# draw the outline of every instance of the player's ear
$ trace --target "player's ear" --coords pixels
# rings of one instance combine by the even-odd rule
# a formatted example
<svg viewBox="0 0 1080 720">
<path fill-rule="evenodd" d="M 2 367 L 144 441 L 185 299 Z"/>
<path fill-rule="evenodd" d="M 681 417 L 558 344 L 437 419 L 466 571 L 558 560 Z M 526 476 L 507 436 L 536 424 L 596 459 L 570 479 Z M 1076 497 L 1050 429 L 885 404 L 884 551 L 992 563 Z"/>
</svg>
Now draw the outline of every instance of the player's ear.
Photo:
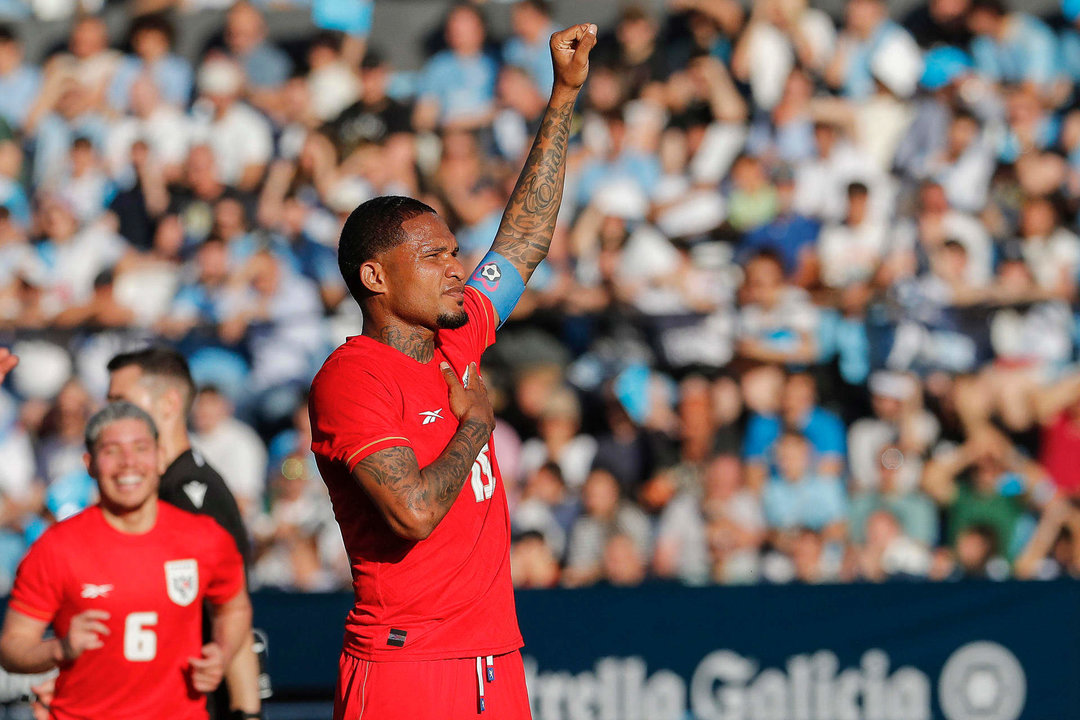
<svg viewBox="0 0 1080 720">
<path fill-rule="evenodd" d="M 170 417 L 183 416 L 185 406 L 183 397 L 180 391 L 174 387 L 168 387 L 161 395 L 160 400 L 164 405 L 163 411 Z M 159 427 L 159 431 L 164 430 Z"/>
<path fill-rule="evenodd" d="M 83 455 L 84 464 L 88 473 L 92 477 L 96 479 L 96 472 L 93 466 L 93 460 L 92 456 L 89 452 L 85 452 Z"/>
<path fill-rule="evenodd" d="M 359 273 L 361 282 L 366 289 L 373 294 L 384 294 L 387 290 L 387 280 L 384 266 L 378 260 L 370 260 L 365 262 L 360 266 Z"/>
</svg>

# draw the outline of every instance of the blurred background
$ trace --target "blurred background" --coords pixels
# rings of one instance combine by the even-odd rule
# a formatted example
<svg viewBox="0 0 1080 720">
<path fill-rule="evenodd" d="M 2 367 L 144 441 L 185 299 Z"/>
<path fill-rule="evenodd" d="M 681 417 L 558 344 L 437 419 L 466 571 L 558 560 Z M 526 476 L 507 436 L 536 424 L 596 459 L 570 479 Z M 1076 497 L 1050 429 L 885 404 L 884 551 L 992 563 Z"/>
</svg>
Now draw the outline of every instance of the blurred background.
<svg viewBox="0 0 1080 720">
<path fill-rule="evenodd" d="M 499 418 L 496 444 L 514 524 L 511 557 L 537 719 L 898 720 L 1057 720 L 1080 716 L 1080 424 L 1078 281 L 1080 277 L 1080 2 L 716 0 L 449 3 L 432 0 L 306 0 L 250 3 L 225 0 L 0 0 L 0 342 L 23 359 L 0 392 L 0 593 L 6 592 L 25 549 L 48 525 L 95 502 L 93 482 L 81 467 L 83 423 L 104 397 L 110 356 L 153 341 L 171 344 L 186 354 L 200 389 L 191 419 L 194 442 L 236 494 L 256 550 L 250 573 L 258 625 L 269 632 L 272 718 L 327 718 L 351 579 L 330 505 L 310 453 L 305 390 L 326 354 L 363 325 L 335 265 L 339 227 L 356 204 L 382 193 L 418 196 L 446 217 L 471 267 L 487 250 L 542 113 L 552 78 L 546 38 L 569 22 L 598 22 L 601 36 L 574 119 L 564 201 L 552 249 L 484 364 Z M 15 701 L 24 687 L 8 677 L 0 686 Z"/>
</svg>

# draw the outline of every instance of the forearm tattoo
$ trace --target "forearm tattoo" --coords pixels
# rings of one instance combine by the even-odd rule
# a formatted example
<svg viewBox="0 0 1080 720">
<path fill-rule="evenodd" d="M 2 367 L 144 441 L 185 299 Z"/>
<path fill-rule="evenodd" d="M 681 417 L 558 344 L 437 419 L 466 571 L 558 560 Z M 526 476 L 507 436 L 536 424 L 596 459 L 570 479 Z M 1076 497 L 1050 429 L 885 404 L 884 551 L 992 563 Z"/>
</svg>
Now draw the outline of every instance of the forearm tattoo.
<svg viewBox="0 0 1080 720">
<path fill-rule="evenodd" d="M 436 524 L 443 518 L 456 499 L 461 488 L 468 477 L 473 463 L 483 447 L 490 439 L 490 429 L 486 423 L 470 418 L 461 423 L 447 446 L 437 459 L 421 470 L 412 449 L 407 447 L 393 447 L 375 453 L 361 461 L 356 468 L 361 474 L 370 478 L 379 486 L 388 490 L 395 502 L 414 513 L 432 517 Z"/>
<path fill-rule="evenodd" d="M 567 147 L 574 101 L 570 100 L 557 107 L 547 108 L 530 153 L 507 206 L 492 248 L 512 263 L 526 281 L 548 253 L 563 193 Z"/>
</svg>

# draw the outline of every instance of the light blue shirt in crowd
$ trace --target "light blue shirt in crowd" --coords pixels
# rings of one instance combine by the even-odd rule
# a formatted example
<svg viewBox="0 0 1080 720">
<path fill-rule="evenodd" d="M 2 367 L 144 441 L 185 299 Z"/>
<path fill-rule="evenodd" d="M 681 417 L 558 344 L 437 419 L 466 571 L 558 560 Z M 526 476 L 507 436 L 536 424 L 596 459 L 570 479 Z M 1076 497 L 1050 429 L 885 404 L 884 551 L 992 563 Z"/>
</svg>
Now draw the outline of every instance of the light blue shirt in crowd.
<svg viewBox="0 0 1080 720">
<path fill-rule="evenodd" d="M 148 69 L 162 99 L 169 104 L 179 107 L 186 107 L 191 97 L 193 84 L 193 69 L 187 60 L 177 55 L 169 53 Z M 111 106 L 120 110 L 127 110 L 129 106 L 129 97 L 131 88 L 138 76 L 146 71 L 146 63 L 138 56 L 127 56 L 121 62 L 114 76 L 109 89 L 108 99 Z"/>
<path fill-rule="evenodd" d="M 809 475 L 795 482 L 790 482 L 778 477 L 771 478 L 763 490 L 763 509 L 768 527 L 776 529 L 790 529 L 805 527 L 816 531 L 821 530 L 830 524 L 846 518 L 848 501 L 842 482 L 838 478 Z"/>
<path fill-rule="evenodd" d="M 971 44 L 971 51 L 977 72 L 991 80 L 1010 83 L 1031 82 L 1044 85 L 1054 80 L 1058 73 L 1056 65 L 1059 56 L 1056 37 L 1046 24 L 1034 17 L 1025 13 L 1016 12 L 1009 15 L 1007 37 L 1003 42 L 986 36 L 976 37 Z"/>
<path fill-rule="evenodd" d="M 440 121 L 444 123 L 455 119 L 481 114 L 491 109 L 494 99 L 497 66 L 494 60 L 483 53 L 468 57 L 462 57 L 447 49 L 433 56 L 423 68 L 418 90 L 421 98 L 435 100 L 440 108 Z"/>
<path fill-rule="evenodd" d="M 38 68 L 21 65 L 9 74 L 0 76 L 0 116 L 14 129 L 21 128 L 30 109 L 37 98 L 41 87 L 41 74 Z"/>
<path fill-rule="evenodd" d="M 549 46 L 549 36 L 559 29 L 553 24 L 541 33 L 537 42 L 530 44 L 515 36 L 508 40 L 504 48 L 503 54 L 505 63 L 522 68 L 527 72 L 540 92 L 545 94 L 551 89 L 554 79 L 554 75 Z"/>
<path fill-rule="evenodd" d="M 850 99 L 859 100 L 870 97 L 875 92 L 875 82 L 871 68 L 874 55 L 893 35 L 899 33 L 908 34 L 904 28 L 891 20 L 886 19 L 880 23 L 870 38 L 854 45 L 849 53 L 843 89 L 844 95 Z"/>
<path fill-rule="evenodd" d="M 289 77 L 292 71 L 293 64 L 288 55 L 278 48 L 268 43 L 262 43 L 245 56 L 238 59 L 241 63 L 249 85 L 256 88 L 273 88 L 282 85 Z"/>
</svg>

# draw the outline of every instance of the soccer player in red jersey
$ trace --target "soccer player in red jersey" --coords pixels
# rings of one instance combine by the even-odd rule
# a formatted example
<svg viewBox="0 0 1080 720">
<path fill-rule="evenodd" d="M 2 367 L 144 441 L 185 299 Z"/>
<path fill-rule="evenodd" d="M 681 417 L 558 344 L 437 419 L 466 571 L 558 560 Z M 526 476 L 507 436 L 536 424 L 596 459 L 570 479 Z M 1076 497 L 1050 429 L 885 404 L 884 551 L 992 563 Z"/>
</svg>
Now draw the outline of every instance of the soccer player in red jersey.
<svg viewBox="0 0 1080 720">
<path fill-rule="evenodd" d="M 11 673 L 37 673 L 60 667 L 48 716 L 60 720 L 81 718 L 202 720 L 207 717 L 204 694 L 218 687 L 226 665 L 249 634 L 252 608 L 244 586 L 243 562 L 232 538 L 211 518 L 193 515 L 157 500 L 157 489 L 163 460 L 151 416 L 130 403 L 116 401 L 90 418 L 86 430 L 88 470 L 98 483 L 101 503 L 50 528 L 34 543 L 19 567 L 0 638 L 0 664 Z M 201 644 L 202 601 L 205 596 L 214 608 L 212 643 Z M 51 623 L 56 637 L 43 637 Z"/>
<path fill-rule="evenodd" d="M 509 566 L 510 525 L 505 494 L 491 440 L 494 417 L 477 365 L 500 323 L 508 317 L 530 276 L 548 252 L 562 195 L 571 113 L 588 71 L 588 56 L 596 41 L 596 25 L 581 24 L 554 34 L 550 42 L 555 74 L 551 98 L 492 247 L 467 283 L 454 236 L 432 208 L 409 198 L 379 197 L 359 206 L 345 223 L 339 246 L 339 267 L 364 316 L 364 334 L 347 339 L 328 359 L 313 381 L 310 405 L 314 449 L 352 564 L 356 603 L 347 618 L 334 716 L 338 720 L 456 720 L 487 711 L 498 720 L 522 720 L 530 717 Z"/>
</svg>

